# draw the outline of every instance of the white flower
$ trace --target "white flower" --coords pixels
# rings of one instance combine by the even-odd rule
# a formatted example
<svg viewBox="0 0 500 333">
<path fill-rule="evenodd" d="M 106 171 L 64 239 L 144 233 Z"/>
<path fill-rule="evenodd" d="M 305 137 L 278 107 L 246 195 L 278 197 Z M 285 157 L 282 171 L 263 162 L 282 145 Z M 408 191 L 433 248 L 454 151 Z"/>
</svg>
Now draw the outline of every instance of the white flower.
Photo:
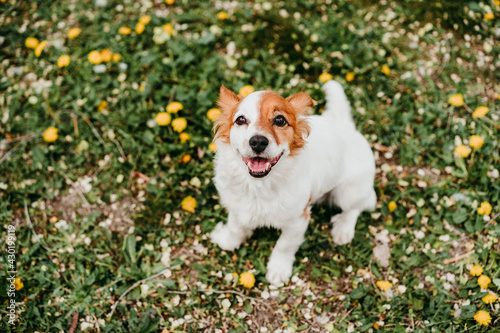
<svg viewBox="0 0 500 333">
<path fill-rule="evenodd" d="M 352 272 L 353 268 L 352 265 L 349 265 L 345 270 L 345 272 L 349 273 Z"/>
<path fill-rule="evenodd" d="M 107 0 L 95 0 L 95 6 L 98 7 L 103 7 L 107 6 L 108 2 Z"/>
<path fill-rule="evenodd" d="M 141 295 L 142 297 L 146 297 L 148 294 L 149 289 L 150 289 L 148 285 L 148 284 L 145 283 L 141 285 Z"/>
<path fill-rule="evenodd" d="M 440 241 L 447 242 L 450 240 L 450 236 L 447 234 L 443 235 L 442 234 L 439 238 Z"/>
<path fill-rule="evenodd" d="M 231 306 L 231 302 L 227 299 L 224 299 L 221 303 L 223 311 L 226 312 L 229 308 Z"/>
<path fill-rule="evenodd" d="M 270 297 L 270 293 L 266 290 L 265 290 L 261 293 L 261 297 L 264 299 L 268 299 Z"/>
<path fill-rule="evenodd" d="M 61 220 L 57 222 L 53 225 L 58 229 L 60 229 L 64 230 L 68 229 L 68 226 L 67 221 L 63 220 Z"/>
<path fill-rule="evenodd" d="M 164 251 L 162 255 L 161 260 L 160 260 L 162 264 L 166 267 L 170 267 L 170 261 L 171 263 L 170 254 L 170 248 L 166 250 L 168 251 Z"/>
<path fill-rule="evenodd" d="M 402 294 L 406 292 L 407 288 L 403 285 L 399 285 L 397 288 L 399 292 L 400 293 Z"/>
<path fill-rule="evenodd" d="M 153 40 L 157 45 L 163 44 L 172 37 L 161 27 L 155 27 L 153 31 L 154 33 Z"/>
<path fill-rule="evenodd" d="M 127 63 L 119 62 L 118 66 L 121 71 L 123 71 L 127 70 L 128 66 Z"/>
<path fill-rule="evenodd" d="M 96 65 L 93 67 L 93 71 L 98 74 L 106 72 L 106 65 L 102 64 L 98 64 L 100 65 Z"/>
<path fill-rule="evenodd" d="M 87 236 L 84 240 L 84 242 L 87 246 L 91 244 L 91 239 L 88 237 Z"/>
</svg>

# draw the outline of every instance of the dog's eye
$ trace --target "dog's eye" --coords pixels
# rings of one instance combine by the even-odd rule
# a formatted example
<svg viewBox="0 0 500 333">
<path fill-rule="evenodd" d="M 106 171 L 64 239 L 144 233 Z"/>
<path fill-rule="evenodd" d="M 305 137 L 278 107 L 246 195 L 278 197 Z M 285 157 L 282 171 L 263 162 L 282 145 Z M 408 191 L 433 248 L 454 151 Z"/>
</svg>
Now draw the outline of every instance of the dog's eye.
<svg viewBox="0 0 500 333">
<path fill-rule="evenodd" d="M 279 115 L 273 119 L 273 125 L 275 125 L 279 127 L 283 127 L 284 126 L 288 123 L 284 116 L 280 115 Z"/>
<path fill-rule="evenodd" d="M 236 119 L 235 123 L 238 125 L 243 125 L 247 123 L 247 121 L 245 117 L 244 116 L 240 116 Z"/>
</svg>

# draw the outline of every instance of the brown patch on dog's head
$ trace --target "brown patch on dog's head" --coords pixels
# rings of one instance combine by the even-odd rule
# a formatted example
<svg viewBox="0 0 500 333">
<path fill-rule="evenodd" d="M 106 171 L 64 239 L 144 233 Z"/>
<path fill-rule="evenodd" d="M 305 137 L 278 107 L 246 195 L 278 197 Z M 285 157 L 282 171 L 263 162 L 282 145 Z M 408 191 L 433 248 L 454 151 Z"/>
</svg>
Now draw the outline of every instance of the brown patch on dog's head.
<svg viewBox="0 0 500 333">
<path fill-rule="evenodd" d="M 263 92 L 260 108 L 260 114 L 257 125 L 260 129 L 270 134 L 278 145 L 287 141 L 290 149 L 290 155 L 292 156 L 305 145 L 305 138 L 309 135 L 310 127 L 307 121 L 303 115 L 313 106 L 313 102 L 311 98 L 308 94 L 301 92 L 285 99 L 273 91 Z M 285 126 L 276 126 L 275 119 L 279 116 L 284 117 L 287 123 Z"/>
<path fill-rule="evenodd" d="M 225 143 L 229 143 L 230 131 L 233 124 L 233 118 L 237 108 L 241 100 L 242 99 L 232 91 L 221 85 L 219 99 L 217 103 L 222 112 L 220 116 L 216 120 L 213 129 L 215 133 L 214 141 L 218 139 Z"/>
</svg>

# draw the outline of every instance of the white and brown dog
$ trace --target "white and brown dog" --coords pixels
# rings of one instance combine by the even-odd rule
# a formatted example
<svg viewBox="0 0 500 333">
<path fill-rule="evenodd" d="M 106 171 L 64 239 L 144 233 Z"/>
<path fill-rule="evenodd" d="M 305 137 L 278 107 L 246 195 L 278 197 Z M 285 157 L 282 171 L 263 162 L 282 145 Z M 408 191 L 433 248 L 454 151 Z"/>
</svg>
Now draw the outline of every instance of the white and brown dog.
<svg viewBox="0 0 500 333">
<path fill-rule="evenodd" d="M 217 145 L 214 181 L 220 195 L 221 203 L 229 212 L 227 224 L 219 223 L 211 234 L 211 240 L 225 250 L 231 251 L 236 249 L 259 227 L 273 227 L 281 230 L 281 235 L 273 250 L 267 266 L 268 271 L 266 277 L 271 284 L 276 285 L 289 281 L 296 253 L 303 241 L 310 217 L 310 204 L 324 201 L 340 208 L 343 212 L 332 217 L 333 227 L 331 233 L 335 244 L 346 244 L 353 240 L 357 218 L 362 211 L 374 209 L 376 202 L 376 195 L 373 188 L 375 168 L 373 154 L 367 141 L 356 129 L 351 116 L 349 103 L 342 87 L 338 82 L 332 80 L 323 85 L 327 100 L 326 109 L 321 115 L 306 116 L 307 111 L 313 106 L 313 101 L 309 95 L 303 92 L 284 98 L 272 91 L 259 91 L 251 93 L 243 99 L 225 87 L 221 87 L 218 104 L 222 112 L 215 125 L 216 134 L 215 141 Z"/>
</svg>

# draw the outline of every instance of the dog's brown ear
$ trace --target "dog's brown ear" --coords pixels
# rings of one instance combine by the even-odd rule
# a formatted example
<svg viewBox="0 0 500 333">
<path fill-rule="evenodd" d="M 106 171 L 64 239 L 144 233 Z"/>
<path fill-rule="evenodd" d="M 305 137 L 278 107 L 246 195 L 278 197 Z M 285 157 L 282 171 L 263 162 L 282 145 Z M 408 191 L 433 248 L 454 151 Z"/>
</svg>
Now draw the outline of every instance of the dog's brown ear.
<svg viewBox="0 0 500 333">
<path fill-rule="evenodd" d="M 215 133 L 214 141 L 220 139 L 222 142 L 229 143 L 229 136 L 232 123 L 232 118 L 237 107 L 241 100 L 241 98 L 232 91 L 224 86 L 221 86 L 220 90 L 219 99 L 217 104 L 223 113 L 216 119 L 213 129 Z"/>
<path fill-rule="evenodd" d="M 297 110 L 299 114 L 305 114 L 314 106 L 314 102 L 310 96 L 306 93 L 304 92 L 300 92 L 296 94 L 289 97 L 285 99 Z"/>
</svg>

